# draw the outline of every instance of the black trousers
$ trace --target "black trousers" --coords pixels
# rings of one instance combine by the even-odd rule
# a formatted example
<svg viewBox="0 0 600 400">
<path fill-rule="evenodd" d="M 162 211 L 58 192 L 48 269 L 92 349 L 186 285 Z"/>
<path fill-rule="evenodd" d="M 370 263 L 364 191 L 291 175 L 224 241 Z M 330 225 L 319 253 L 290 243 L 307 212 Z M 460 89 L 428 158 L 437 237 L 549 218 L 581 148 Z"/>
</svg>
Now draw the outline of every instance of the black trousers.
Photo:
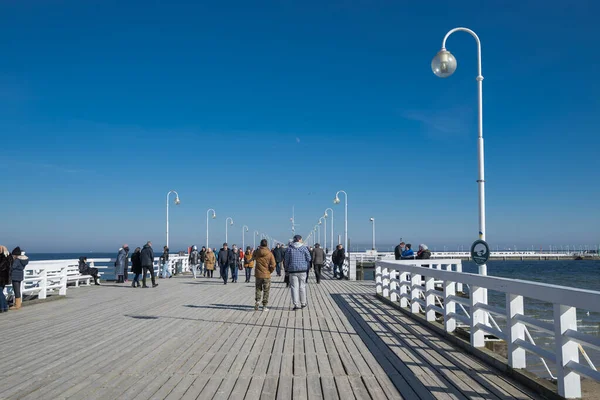
<svg viewBox="0 0 600 400">
<path fill-rule="evenodd" d="M 21 281 L 15 281 L 13 280 L 12 282 L 14 294 L 15 299 L 17 298 L 21 298 Z"/>
<path fill-rule="evenodd" d="M 144 266 L 143 269 L 143 277 L 142 282 L 143 286 L 146 286 L 146 273 L 149 272 L 151 277 L 151 281 L 154 286 L 155 282 L 155 279 L 154 270 L 152 266 Z"/>
<path fill-rule="evenodd" d="M 315 275 L 317 283 L 320 283 L 321 277 L 321 272 L 323 265 L 321 264 L 315 264 L 314 267 Z"/>
</svg>

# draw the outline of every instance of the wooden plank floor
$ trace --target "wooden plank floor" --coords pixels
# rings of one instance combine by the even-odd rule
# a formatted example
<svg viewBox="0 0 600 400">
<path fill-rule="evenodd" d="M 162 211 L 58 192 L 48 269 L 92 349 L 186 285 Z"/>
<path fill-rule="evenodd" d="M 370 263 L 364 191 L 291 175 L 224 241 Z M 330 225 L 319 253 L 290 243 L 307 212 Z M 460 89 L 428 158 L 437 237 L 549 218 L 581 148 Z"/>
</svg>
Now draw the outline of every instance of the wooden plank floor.
<svg viewBox="0 0 600 400">
<path fill-rule="evenodd" d="M 0 399 L 299 399 L 530 399 L 536 397 L 529 391 L 441 339 L 410 319 L 374 298 L 374 283 L 325 280 L 318 286 L 311 275 L 309 286 L 309 307 L 300 311 L 290 311 L 290 295 L 281 278 L 273 276 L 269 312 L 254 311 L 254 284 L 239 283 L 223 285 L 219 278 L 193 280 L 189 275 L 160 281 L 156 289 L 133 289 L 127 285 L 107 284 L 100 287 L 69 288 L 67 298 L 34 305 L 0 316 L 1 337 L 0 348 L 4 370 L 0 378 Z"/>
</svg>

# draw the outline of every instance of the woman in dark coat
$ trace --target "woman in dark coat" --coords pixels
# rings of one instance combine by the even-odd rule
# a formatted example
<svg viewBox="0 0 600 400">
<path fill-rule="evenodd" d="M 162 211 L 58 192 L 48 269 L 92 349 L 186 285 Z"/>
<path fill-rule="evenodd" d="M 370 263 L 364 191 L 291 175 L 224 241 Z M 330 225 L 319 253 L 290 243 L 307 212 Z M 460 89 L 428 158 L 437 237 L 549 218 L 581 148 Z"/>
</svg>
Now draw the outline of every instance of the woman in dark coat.
<svg viewBox="0 0 600 400">
<path fill-rule="evenodd" d="M 141 248 L 137 247 L 131 257 L 132 269 L 132 271 L 135 275 L 132 283 L 132 287 L 140 287 L 139 278 L 140 274 L 142 273 L 141 254 Z"/>
<path fill-rule="evenodd" d="M 12 263 L 12 257 L 6 247 L 0 245 L 0 313 L 8 311 L 8 303 L 4 294 L 4 290 L 7 285 L 11 284 L 11 280 L 10 271 Z"/>
<path fill-rule="evenodd" d="M 98 281 L 99 278 L 98 273 L 98 269 L 96 268 L 90 268 L 89 265 L 87 261 L 87 257 L 83 256 L 79 258 L 79 262 L 78 265 L 80 274 L 85 275 L 89 275 L 93 277 L 95 286 L 96 285 L 101 285 Z"/>
<path fill-rule="evenodd" d="M 20 247 L 16 247 L 11 253 L 13 258 L 11 269 L 11 277 L 15 299 L 14 305 L 9 309 L 20 309 L 22 304 L 21 289 L 21 283 L 24 278 L 24 269 L 29 261 L 27 256 L 23 255 Z"/>
</svg>

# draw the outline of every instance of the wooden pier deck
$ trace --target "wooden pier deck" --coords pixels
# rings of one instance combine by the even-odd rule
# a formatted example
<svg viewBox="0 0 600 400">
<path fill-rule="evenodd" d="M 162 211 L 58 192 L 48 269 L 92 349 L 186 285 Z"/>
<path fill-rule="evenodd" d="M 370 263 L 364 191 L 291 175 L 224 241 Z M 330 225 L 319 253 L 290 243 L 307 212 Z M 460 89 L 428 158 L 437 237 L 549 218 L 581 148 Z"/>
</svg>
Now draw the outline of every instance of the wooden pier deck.
<svg viewBox="0 0 600 400">
<path fill-rule="evenodd" d="M 273 277 L 269 312 L 254 311 L 254 282 L 222 285 L 221 279 L 192 278 L 188 275 L 160 281 L 156 289 L 134 289 L 127 285 L 107 284 L 100 287 L 69 289 L 67 298 L 30 306 L 0 316 L 3 373 L 0 377 L 0 399 L 9 399 L 320 399 L 538 399 L 535 394 L 438 337 L 414 321 L 374 298 L 374 283 L 325 280 L 317 286 L 311 274 L 309 286 L 309 307 L 300 311 L 291 311 L 289 291 L 280 277 Z"/>
</svg>

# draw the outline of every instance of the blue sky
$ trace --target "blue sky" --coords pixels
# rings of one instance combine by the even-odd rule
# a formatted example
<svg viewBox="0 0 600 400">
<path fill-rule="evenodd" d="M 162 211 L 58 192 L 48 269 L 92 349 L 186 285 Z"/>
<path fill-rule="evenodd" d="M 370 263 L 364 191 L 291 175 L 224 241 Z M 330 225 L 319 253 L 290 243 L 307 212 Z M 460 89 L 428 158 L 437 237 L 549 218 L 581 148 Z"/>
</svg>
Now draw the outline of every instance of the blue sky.
<svg viewBox="0 0 600 400">
<path fill-rule="evenodd" d="M 448 29 L 464 25 L 478 33 L 483 43 L 484 111 L 488 241 L 492 247 L 597 244 L 600 240 L 598 201 L 600 87 L 597 16 L 600 12 L 598 2 L 485 1 L 471 2 L 333 1 L 221 2 L 33 0 L 0 3 L 0 135 L 4 149 L 0 162 L 6 188 L 0 202 L 4 217 L 0 229 L 0 243 L 36 251 L 114 250 L 124 241 L 135 246 L 149 239 L 158 245 L 164 244 L 166 191 L 177 189 L 183 204 L 171 208 L 171 248 L 205 242 L 207 208 L 216 208 L 217 220 L 211 220 L 211 246 L 223 241 L 226 216 L 234 219 L 229 241 L 241 242 L 242 224 L 281 240 L 288 238 L 291 209 L 295 204 L 298 231 L 306 235 L 341 188 L 349 193 L 349 235 L 354 243 L 368 245 L 371 239 L 370 216 L 377 219 L 377 243 L 394 244 L 400 238 L 434 247 L 467 245 L 477 238 L 477 130 L 476 49 L 474 40 L 464 32 L 451 36 L 446 45 L 459 61 L 455 75 L 441 80 L 431 73 L 430 63 Z M 343 233 L 343 204 L 334 207 L 336 235 Z"/>
</svg>

